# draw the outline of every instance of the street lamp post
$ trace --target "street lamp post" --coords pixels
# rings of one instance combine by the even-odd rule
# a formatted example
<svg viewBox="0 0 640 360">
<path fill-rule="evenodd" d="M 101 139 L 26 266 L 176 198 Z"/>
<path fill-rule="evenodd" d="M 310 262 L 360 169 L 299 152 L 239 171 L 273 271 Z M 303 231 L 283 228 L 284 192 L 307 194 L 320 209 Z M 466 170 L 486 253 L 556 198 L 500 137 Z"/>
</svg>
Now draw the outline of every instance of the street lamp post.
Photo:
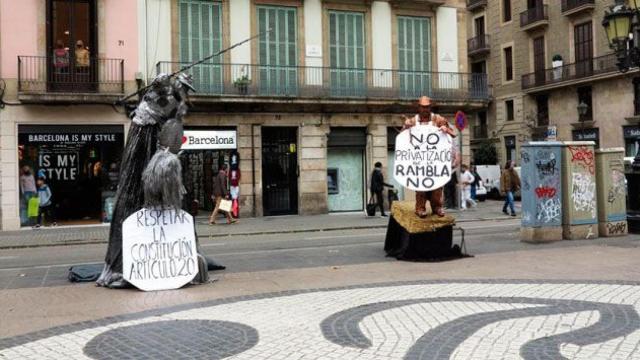
<svg viewBox="0 0 640 360">
<path fill-rule="evenodd" d="M 605 11 L 604 18 L 602 24 L 605 29 L 610 48 L 615 52 L 617 60 L 617 66 L 621 72 L 627 72 L 631 66 L 640 66 L 640 0 L 628 0 L 632 7 L 625 5 L 625 0 L 616 0 L 615 4 L 609 7 L 608 11 Z M 632 165 L 625 173 L 627 180 L 628 207 L 627 214 L 627 219 L 629 226 L 629 231 L 636 232 L 640 232 L 640 149 L 638 149 Z"/>
</svg>

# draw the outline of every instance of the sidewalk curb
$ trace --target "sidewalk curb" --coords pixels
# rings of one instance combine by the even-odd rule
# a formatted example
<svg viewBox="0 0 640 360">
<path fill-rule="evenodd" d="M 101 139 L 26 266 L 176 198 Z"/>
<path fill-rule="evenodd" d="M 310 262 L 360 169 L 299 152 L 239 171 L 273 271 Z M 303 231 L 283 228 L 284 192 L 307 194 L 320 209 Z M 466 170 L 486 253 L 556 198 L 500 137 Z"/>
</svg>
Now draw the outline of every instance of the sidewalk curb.
<svg viewBox="0 0 640 360">
<path fill-rule="evenodd" d="M 382 229 L 387 228 L 387 224 L 365 225 L 326 228 L 306 229 L 284 230 L 262 231 L 212 234 L 204 235 L 198 235 L 198 239 L 207 239 L 240 236 L 272 235 L 279 234 L 311 233 L 318 232 L 325 232 L 347 230 Z M 29 248 L 51 247 L 81 245 L 106 244 L 107 239 L 80 239 L 76 240 L 72 239 L 58 242 L 21 245 L 0 245 L 0 250 L 20 249 Z M 502 216 L 500 217 L 473 219 L 461 219 L 456 221 L 456 223 L 476 222 L 485 221 L 500 221 L 518 219 L 520 218 L 506 217 Z"/>
</svg>

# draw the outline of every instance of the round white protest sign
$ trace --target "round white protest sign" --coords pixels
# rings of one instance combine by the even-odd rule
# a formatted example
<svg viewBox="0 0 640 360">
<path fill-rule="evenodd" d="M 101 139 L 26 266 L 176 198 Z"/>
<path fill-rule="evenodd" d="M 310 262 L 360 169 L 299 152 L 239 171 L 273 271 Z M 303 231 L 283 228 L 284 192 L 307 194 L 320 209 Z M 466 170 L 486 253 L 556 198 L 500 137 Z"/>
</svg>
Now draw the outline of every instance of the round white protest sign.
<svg viewBox="0 0 640 360">
<path fill-rule="evenodd" d="M 182 210 L 160 210 L 143 208 L 129 216 L 123 223 L 123 278 L 140 289 L 146 291 L 176 289 L 185 285 L 194 279 L 198 272 L 197 256 L 193 217 L 189 214 Z"/>
<path fill-rule="evenodd" d="M 396 181 L 406 188 L 415 191 L 430 191 L 442 187 L 450 180 L 452 171 L 451 167 L 453 156 L 453 142 L 451 136 L 443 132 L 437 127 L 430 125 L 417 125 L 401 132 L 396 138 L 393 173 Z"/>
</svg>

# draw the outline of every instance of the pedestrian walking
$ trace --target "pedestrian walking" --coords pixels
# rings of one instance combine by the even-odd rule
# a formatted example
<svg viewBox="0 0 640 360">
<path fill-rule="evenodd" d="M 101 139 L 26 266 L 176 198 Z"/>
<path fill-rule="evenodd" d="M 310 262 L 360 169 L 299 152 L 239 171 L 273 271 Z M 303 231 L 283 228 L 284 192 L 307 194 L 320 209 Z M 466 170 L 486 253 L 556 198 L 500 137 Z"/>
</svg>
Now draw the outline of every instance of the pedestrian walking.
<svg viewBox="0 0 640 360">
<path fill-rule="evenodd" d="M 230 168 L 228 178 L 230 185 L 230 195 L 232 202 L 232 214 L 234 218 L 239 218 L 239 195 L 240 189 L 239 185 L 241 176 L 240 169 L 238 168 Z"/>
<path fill-rule="evenodd" d="M 505 195 L 505 202 L 502 211 L 506 216 L 510 214 L 506 211 L 508 206 L 511 212 L 511 216 L 516 216 L 514 204 L 514 192 L 520 189 L 520 179 L 517 173 L 514 168 L 515 166 L 514 161 L 508 160 L 502 173 L 500 181 L 501 193 Z"/>
<path fill-rule="evenodd" d="M 381 216 L 385 217 L 387 216 L 384 211 L 383 194 L 384 187 L 394 188 L 394 186 L 384 182 L 384 177 L 382 173 L 382 164 L 379 162 L 375 162 L 374 169 L 371 175 L 370 188 L 372 195 L 376 197 L 376 207 L 380 207 Z M 375 216 L 375 207 L 373 213 Z"/>
<path fill-rule="evenodd" d="M 480 176 L 477 172 L 477 168 L 474 164 L 473 166 L 472 164 L 470 172 L 474 177 L 474 181 L 471 185 L 471 198 L 475 201 L 477 201 L 477 190 L 480 184 L 481 179 L 482 180 Z"/>
<path fill-rule="evenodd" d="M 21 217 L 21 222 L 23 226 L 29 222 L 28 209 L 29 200 L 33 197 L 35 197 L 37 192 L 36 183 L 33 172 L 29 166 L 26 165 L 22 167 L 21 172 L 19 179 L 19 184 L 21 195 L 20 213 Z"/>
<path fill-rule="evenodd" d="M 461 179 L 460 177 L 461 185 L 461 210 L 467 210 L 467 203 L 470 203 L 473 208 L 477 207 L 477 203 L 471 198 L 471 192 L 472 184 L 474 183 L 475 179 L 469 170 L 468 166 L 463 164 L 461 167 Z"/>
<path fill-rule="evenodd" d="M 457 177 L 458 170 L 453 168 L 452 169 L 452 174 L 451 178 L 444 187 L 443 194 L 443 202 L 447 209 L 452 209 L 456 208 L 457 197 L 456 194 L 456 189 L 458 185 L 458 175 Z"/>
<path fill-rule="evenodd" d="M 237 222 L 237 220 L 231 218 L 230 211 L 224 211 L 220 209 L 221 203 L 223 199 L 229 200 L 229 194 L 227 184 L 227 164 L 222 164 L 217 175 L 213 180 L 213 195 L 214 199 L 215 207 L 209 219 L 209 224 L 211 225 L 215 224 L 216 218 L 219 212 L 221 212 L 225 215 L 228 224 L 231 224 Z"/>
<path fill-rule="evenodd" d="M 37 189 L 39 200 L 39 209 L 37 219 L 37 223 L 34 228 L 41 228 L 43 220 L 43 215 L 45 215 L 51 226 L 57 226 L 54 206 L 52 200 L 52 193 L 50 187 L 46 183 L 44 177 L 39 177 L 37 181 Z"/>
</svg>

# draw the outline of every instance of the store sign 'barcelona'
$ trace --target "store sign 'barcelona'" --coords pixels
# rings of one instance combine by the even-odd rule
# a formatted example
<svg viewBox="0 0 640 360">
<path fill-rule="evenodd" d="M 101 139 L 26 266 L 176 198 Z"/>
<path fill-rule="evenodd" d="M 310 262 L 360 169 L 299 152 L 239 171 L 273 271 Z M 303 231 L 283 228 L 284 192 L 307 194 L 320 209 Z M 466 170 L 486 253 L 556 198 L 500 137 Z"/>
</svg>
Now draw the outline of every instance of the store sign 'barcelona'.
<svg viewBox="0 0 640 360">
<path fill-rule="evenodd" d="M 236 131 L 203 131 L 185 130 L 182 139 L 182 143 L 181 150 L 195 150 L 218 149 L 236 149 Z"/>
</svg>

